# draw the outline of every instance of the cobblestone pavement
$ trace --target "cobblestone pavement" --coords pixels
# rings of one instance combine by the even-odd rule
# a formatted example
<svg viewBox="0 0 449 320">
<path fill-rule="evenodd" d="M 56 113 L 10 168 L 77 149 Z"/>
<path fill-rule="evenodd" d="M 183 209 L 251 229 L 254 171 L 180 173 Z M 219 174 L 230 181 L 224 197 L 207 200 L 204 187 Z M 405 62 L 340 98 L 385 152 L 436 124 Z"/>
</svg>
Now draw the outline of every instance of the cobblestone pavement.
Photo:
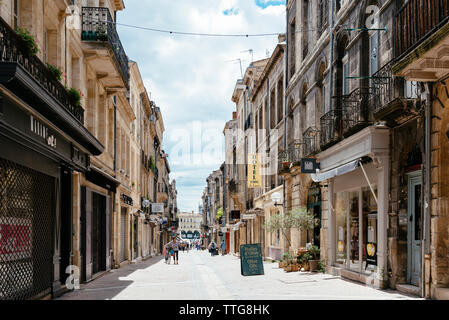
<svg viewBox="0 0 449 320">
<path fill-rule="evenodd" d="M 229 300 L 305 300 L 309 299 L 318 300 L 356 299 L 383 300 L 401 300 L 416 299 L 392 290 L 379 290 L 337 277 L 328 274 L 299 272 L 287 273 L 278 268 L 277 263 L 264 262 L 265 275 L 246 277 L 240 275 L 240 259 L 231 255 L 211 257 L 207 251 L 196 251 L 180 252 L 179 257 L 179 265 L 166 265 L 163 258 L 159 256 L 114 270 L 87 284 L 82 284 L 80 289 L 63 295 L 59 300 L 106 300 L 110 299 L 119 300 L 163 300 L 167 299 L 180 300 Z"/>
</svg>

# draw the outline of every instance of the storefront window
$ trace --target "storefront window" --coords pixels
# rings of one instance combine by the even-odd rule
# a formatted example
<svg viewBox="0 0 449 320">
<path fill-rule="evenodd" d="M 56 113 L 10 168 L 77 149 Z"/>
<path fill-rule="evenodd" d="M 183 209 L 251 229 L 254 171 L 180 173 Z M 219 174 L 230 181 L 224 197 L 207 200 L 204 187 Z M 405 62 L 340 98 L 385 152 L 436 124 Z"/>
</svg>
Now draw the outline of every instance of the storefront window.
<svg viewBox="0 0 449 320">
<path fill-rule="evenodd" d="M 376 271 L 377 255 L 377 205 L 375 199 L 371 190 L 368 186 L 362 189 L 363 207 L 362 206 L 363 213 L 363 239 L 362 243 L 363 257 L 362 272 L 366 272 L 370 273 Z M 375 186 L 373 190 L 377 197 L 377 189 Z"/>
<path fill-rule="evenodd" d="M 345 264 L 346 260 L 346 228 L 347 222 L 346 224 L 347 208 L 347 193 L 341 192 L 336 194 L 335 201 L 336 228 L 336 235 L 337 239 L 336 250 L 336 264 Z"/>
<path fill-rule="evenodd" d="M 336 236 L 337 237 L 336 250 L 336 263 L 344 266 L 358 272 L 370 273 L 376 271 L 377 261 L 377 205 L 373 193 L 369 187 L 365 187 L 354 191 L 346 192 L 340 192 L 335 194 Z M 373 190 L 377 197 L 377 187 L 373 185 Z"/>
<path fill-rule="evenodd" d="M 359 191 L 349 192 L 349 222 L 348 220 L 350 231 L 350 268 L 358 271 L 360 270 L 359 251 Z"/>
</svg>

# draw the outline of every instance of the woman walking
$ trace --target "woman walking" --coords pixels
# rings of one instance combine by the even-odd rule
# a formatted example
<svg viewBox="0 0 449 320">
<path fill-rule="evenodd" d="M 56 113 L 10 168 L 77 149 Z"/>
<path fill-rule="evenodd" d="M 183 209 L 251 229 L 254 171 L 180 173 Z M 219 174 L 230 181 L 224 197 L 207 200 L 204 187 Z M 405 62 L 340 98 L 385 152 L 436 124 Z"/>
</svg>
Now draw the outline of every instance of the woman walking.
<svg viewBox="0 0 449 320">
<path fill-rule="evenodd" d="M 178 264 L 179 252 L 179 242 L 178 244 L 177 240 L 175 236 L 173 239 L 169 244 L 171 247 L 173 251 L 174 263 L 174 264 Z"/>
</svg>

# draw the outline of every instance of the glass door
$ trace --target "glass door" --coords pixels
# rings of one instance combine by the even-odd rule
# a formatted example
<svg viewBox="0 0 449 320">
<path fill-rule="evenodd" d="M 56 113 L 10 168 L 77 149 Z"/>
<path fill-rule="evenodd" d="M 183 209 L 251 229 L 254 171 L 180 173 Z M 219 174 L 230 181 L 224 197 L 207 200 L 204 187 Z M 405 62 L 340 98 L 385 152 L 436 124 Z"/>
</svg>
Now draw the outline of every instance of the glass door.
<svg viewBox="0 0 449 320">
<path fill-rule="evenodd" d="M 407 275 L 408 283 L 419 287 L 419 284 L 421 267 L 421 227 L 422 225 L 421 220 L 422 202 L 421 198 L 422 192 L 422 177 L 419 171 L 415 173 L 409 174 L 408 193 L 409 197 L 408 202 L 408 268 Z"/>
</svg>

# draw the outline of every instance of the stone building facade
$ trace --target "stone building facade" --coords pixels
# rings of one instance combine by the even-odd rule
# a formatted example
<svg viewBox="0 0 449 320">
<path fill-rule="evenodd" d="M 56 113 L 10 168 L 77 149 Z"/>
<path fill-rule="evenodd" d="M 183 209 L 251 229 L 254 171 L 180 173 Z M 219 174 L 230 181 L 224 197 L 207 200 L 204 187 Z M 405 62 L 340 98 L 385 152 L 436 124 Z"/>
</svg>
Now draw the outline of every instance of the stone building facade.
<svg viewBox="0 0 449 320">
<path fill-rule="evenodd" d="M 11 235 L 19 238 L 21 230 L 33 230 L 34 238 L 30 237 L 28 260 L 21 268 L 11 268 L 1 273 L 5 276 L 20 278 L 23 283 L 15 288 L 0 285 L 1 297 L 7 299 L 41 298 L 47 295 L 57 296 L 68 290 L 66 280 L 70 274 L 79 275 L 81 281 L 90 281 L 109 270 L 134 260 L 147 257 L 159 239 L 153 238 L 149 229 L 150 217 L 146 216 L 142 206 L 142 196 L 150 197 L 155 185 L 149 175 L 142 179 L 142 150 L 153 151 L 143 145 L 144 139 L 158 136 L 159 146 L 162 139 L 160 110 L 149 101 L 136 63 L 129 61 L 114 25 L 107 23 L 116 18 L 116 12 L 124 9 L 124 1 L 8 0 L 0 3 L 1 37 L 7 50 L 0 60 L 2 70 L 17 68 L 29 78 L 26 83 L 12 75 L 1 94 L 5 102 L 0 110 L 1 134 L 8 138 L 1 142 L 3 152 L 0 158 L 0 175 L 10 172 L 11 180 L 3 179 L 2 191 L 16 188 L 17 194 L 29 195 L 28 199 L 40 199 L 40 205 L 33 204 L 20 218 L 0 212 L 0 220 L 14 231 Z M 14 143 L 9 135 L 21 129 L 20 118 L 32 126 L 22 133 L 36 146 L 28 149 L 26 142 Z M 144 138 L 141 130 L 144 126 L 143 111 L 146 107 L 146 115 L 157 119 Z M 29 33 L 38 47 L 36 52 L 22 44 L 20 33 Z M 16 185 L 27 176 L 40 178 L 28 184 L 19 184 L 20 188 L 29 187 L 21 193 Z M 34 264 L 41 265 L 42 280 L 30 275 Z M 152 221 L 159 228 L 161 223 L 157 218 Z M 1 253 L 0 264 L 5 262 L 6 256 Z M 40 222 L 33 210 L 39 210 Z M 19 222 L 23 225 L 20 230 L 15 227 Z M 45 196 L 39 193 L 49 189 Z M 11 124 L 17 129 L 11 131 Z"/>
</svg>

